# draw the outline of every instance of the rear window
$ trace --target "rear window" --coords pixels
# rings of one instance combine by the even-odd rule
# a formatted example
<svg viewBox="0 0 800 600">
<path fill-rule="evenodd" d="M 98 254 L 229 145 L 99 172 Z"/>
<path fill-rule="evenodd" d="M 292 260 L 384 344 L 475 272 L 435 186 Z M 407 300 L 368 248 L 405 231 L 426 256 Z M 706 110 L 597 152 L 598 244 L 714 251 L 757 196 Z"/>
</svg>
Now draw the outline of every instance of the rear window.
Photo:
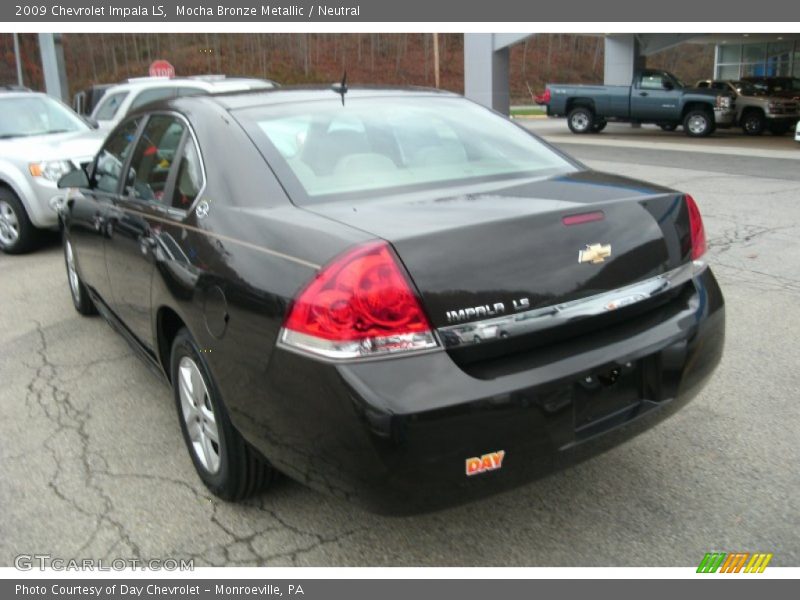
<svg viewBox="0 0 800 600">
<path fill-rule="evenodd" d="M 406 98 L 345 98 L 344 106 L 336 95 L 335 100 L 276 105 L 238 110 L 235 114 L 297 202 L 329 201 L 333 196 L 383 194 L 528 176 L 538 176 L 576 169 L 573 165 L 521 128 L 486 109 L 464 99 L 419 96 Z"/>
<path fill-rule="evenodd" d="M 115 116 L 128 94 L 128 92 L 118 92 L 109 95 L 102 99 L 100 103 L 96 108 L 93 117 L 99 121 L 112 120 Z"/>
</svg>

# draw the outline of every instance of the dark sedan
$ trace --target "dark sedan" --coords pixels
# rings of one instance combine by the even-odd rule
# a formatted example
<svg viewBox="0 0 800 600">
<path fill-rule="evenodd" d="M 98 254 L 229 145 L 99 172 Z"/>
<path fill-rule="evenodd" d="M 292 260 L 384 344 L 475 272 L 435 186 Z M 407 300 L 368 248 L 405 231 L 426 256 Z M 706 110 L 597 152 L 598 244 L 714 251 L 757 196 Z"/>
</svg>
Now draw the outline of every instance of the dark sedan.
<svg viewBox="0 0 800 600">
<path fill-rule="evenodd" d="M 73 301 L 80 314 L 101 313 L 172 386 L 182 432 L 198 474 L 215 494 L 234 501 L 267 485 L 277 470 L 315 488 L 392 513 L 426 510 L 497 492 L 595 454 L 639 433 L 681 407 L 697 393 L 719 362 L 724 340 L 723 296 L 704 258 L 706 244 L 702 219 L 693 198 L 680 192 L 587 169 L 508 120 L 457 95 L 424 90 L 338 88 L 303 89 L 178 98 L 131 114 L 112 132 L 88 171 L 72 171 L 59 184 L 68 189 L 63 211 L 65 260 Z"/>
</svg>

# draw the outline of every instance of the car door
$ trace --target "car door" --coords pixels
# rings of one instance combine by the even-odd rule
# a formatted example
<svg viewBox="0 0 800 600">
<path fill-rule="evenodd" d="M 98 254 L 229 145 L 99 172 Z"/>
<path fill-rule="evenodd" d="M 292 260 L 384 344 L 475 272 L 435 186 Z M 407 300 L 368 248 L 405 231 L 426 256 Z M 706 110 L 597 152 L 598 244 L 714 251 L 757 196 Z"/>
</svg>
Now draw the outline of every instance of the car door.
<svg viewBox="0 0 800 600">
<path fill-rule="evenodd" d="M 631 114 L 634 119 L 653 121 L 673 121 L 679 118 L 678 100 L 681 93 L 679 89 L 675 89 L 675 83 L 661 71 L 643 71 L 636 86 L 631 95 Z"/>
<path fill-rule="evenodd" d="M 154 272 L 159 236 L 166 223 L 183 213 L 170 209 L 176 175 L 175 158 L 188 128 L 183 119 L 173 114 L 157 113 L 149 116 L 142 127 L 140 136 L 127 168 L 127 174 L 121 194 L 116 198 L 109 212 L 110 234 L 106 242 L 106 263 L 114 301 L 114 310 L 132 334 L 149 350 L 155 351 L 151 314 L 151 283 Z"/>
<path fill-rule="evenodd" d="M 123 167 L 133 149 L 142 118 L 138 117 L 124 122 L 111 133 L 89 169 L 89 188 L 83 189 L 69 201 L 70 221 L 70 237 L 82 277 L 85 283 L 95 290 L 106 304 L 112 305 L 112 296 L 105 258 L 105 249 L 108 232 L 109 211 L 120 189 Z"/>
</svg>

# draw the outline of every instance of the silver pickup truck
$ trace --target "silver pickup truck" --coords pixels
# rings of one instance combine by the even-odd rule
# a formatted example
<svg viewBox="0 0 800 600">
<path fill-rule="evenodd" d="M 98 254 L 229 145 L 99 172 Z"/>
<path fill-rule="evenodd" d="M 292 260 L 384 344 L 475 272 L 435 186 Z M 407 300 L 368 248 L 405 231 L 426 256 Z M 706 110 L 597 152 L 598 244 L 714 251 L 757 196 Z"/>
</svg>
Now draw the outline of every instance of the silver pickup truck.
<svg viewBox="0 0 800 600">
<path fill-rule="evenodd" d="M 736 95 L 735 105 L 736 111 L 735 125 L 741 127 L 745 134 L 752 135 L 761 135 L 766 129 L 776 135 L 783 135 L 793 128 L 800 117 L 800 103 L 792 98 L 773 96 L 758 88 L 748 81 L 734 80 L 702 80 L 697 82 L 697 88 L 707 88 L 732 93 Z"/>
<path fill-rule="evenodd" d="M 631 86 L 548 84 L 542 99 L 547 106 L 547 114 L 553 116 L 566 116 L 568 125 L 573 134 L 594 133 L 601 131 L 608 121 L 618 121 L 640 123 L 654 123 L 666 130 L 673 130 L 682 125 L 687 135 L 697 137 L 710 135 L 718 125 L 730 125 L 735 117 L 733 93 L 708 89 L 692 88 L 684 85 L 677 77 L 666 71 L 648 69 L 635 73 Z"/>
</svg>

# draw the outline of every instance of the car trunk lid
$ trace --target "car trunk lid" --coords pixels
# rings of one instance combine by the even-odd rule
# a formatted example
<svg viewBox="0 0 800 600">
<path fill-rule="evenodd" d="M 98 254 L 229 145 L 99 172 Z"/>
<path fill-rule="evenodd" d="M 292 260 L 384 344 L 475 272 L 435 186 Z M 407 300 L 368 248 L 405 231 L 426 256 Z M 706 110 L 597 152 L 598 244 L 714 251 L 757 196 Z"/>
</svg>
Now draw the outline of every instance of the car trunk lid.
<svg viewBox="0 0 800 600">
<path fill-rule="evenodd" d="M 311 204 L 307 209 L 389 241 L 410 274 L 433 326 L 448 334 L 445 345 L 491 341 L 504 344 L 502 328 L 477 325 L 500 316 L 523 314 L 615 290 L 664 274 L 689 261 L 691 249 L 688 215 L 682 194 L 641 182 L 589 170 L 556 177 L 511 182 L 440 193 L 429 192 L 373 199 Z"/>
</svg>

